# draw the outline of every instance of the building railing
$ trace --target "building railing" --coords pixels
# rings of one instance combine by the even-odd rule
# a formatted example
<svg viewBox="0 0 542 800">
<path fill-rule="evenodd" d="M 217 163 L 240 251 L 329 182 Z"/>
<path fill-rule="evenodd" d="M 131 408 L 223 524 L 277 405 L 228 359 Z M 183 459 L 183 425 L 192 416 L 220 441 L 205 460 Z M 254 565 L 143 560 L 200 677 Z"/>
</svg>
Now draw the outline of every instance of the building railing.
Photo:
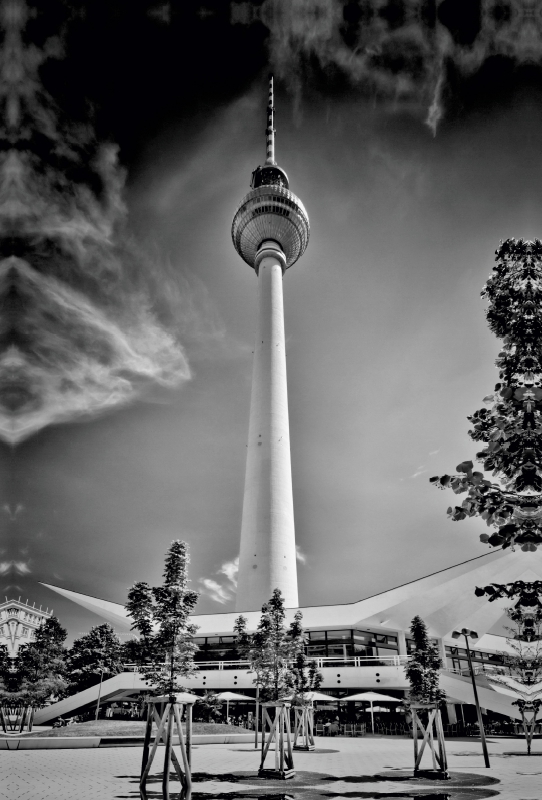
<svg viewBox="0 0 542 800">
<path fill-rule="evenodd" d="M 384 667 L 389 666 L 400 667 L 408 663 L 409 655 L 392 655 L 389 656 L 318 657 L 313 659 L 316 663 L 319 669 L 325 668 L 348 667 Z M 218 661 L 199 661 L 195 662 L 197 670 L 250 670 L 250 662 L 246 660 Z M 125 671 L 129 671 L 138 672 L 138 664 L 124 664 Z"/>
<path fill-rule="evenodd" d="M 473 664 L 473 670 L 475 675 L 482 674 L 508 674 L 506 667 L 499 665 L 481 664 Z M 444 667 L 441 671 L 459 675 L 466 677 L 470 677 L 470 671 L 468 667 L 462 668 Z"/>
</svg>

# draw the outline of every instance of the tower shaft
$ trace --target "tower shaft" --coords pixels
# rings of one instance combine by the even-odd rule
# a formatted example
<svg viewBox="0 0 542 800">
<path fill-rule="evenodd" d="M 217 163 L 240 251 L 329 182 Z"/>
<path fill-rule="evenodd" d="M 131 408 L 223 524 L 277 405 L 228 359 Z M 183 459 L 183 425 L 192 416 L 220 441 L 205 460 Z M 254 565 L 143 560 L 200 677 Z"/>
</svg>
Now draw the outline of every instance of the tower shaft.
<svg viewBox="0 0 542 800">
<path fill-rule="evenodd" d="M 281 590 L 287 607 L 298 607 L 295 534 L 293 506 L 287 388 L 282 279 L 286 260 L 281 248 L 274 242 L 264 242 L 258 252 L 255 266 L 258 273 L 259 295 L 259 311 L 258 330 L 254 355 L 253 375 L 241 537 L 238 587 L 236 606 L 237 611 L 259 610 L 276 588 Z"/>
</svg>

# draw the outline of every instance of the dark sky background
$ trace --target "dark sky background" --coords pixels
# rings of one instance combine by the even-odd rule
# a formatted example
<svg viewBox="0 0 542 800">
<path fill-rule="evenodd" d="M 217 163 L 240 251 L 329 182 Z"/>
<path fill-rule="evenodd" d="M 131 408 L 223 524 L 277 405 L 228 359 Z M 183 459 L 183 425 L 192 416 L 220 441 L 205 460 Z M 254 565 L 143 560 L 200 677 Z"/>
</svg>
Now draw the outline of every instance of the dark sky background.
<svg viewBox="0 0 542 800">
<path fill-rule="evenodd" d="M 309 213 L 312 234 L 307 252 L 284 279 L 294 495 L 301 605 L 350 602 L 484 553 L 482 521 L 450 522 L 445 513 L 453 498 L 432 488 L 427 480 L 475 454 L 466 418 L 493 388 L 498 341 L 487 330 L 480 294 L 500 239 L 541 236 L 542 21 L 529 15 L 521 2 L 486 4 L 484 15 L 476 2 L 413 3 L 333 0 L 266 0 L 262 3 L 102 1 L 60 3 L 39 3 L 24 32 L 24 46 L 45 55 L 38 72 L 42 88 L 54 102 L 58 142 L 87 130 L 75 167 L 54 164 L 67 178 L 58 191 L 69 198 L 72 184 L 88 187 L 103 204 L 100 187 L 90 175 L 84 155 L 116 142 L 119 165 L 113 171 L 127 210 L 105 239 L 119 241 L 119 281 L 93 287 L 89 275 L 60 278 L 90 304 L 64 320 L 61 350 L 76 339 L 65 332 L 93 315 L 92 326 L 113 319 L 112 295 L 120 318 L 144 292 L 150 316 L 158 320 L 162 337 L 171 337 L 167 380 L 124 370 L 131 392 L 106 402 L 85 389 L 77 395 L 77 410 L 57 410 L 55 393 L 14 444 L 3 444 L 2 593 L 52 607 L 74 637 L 100 620 L 41 587 L 39 580 L 121 603 L 134 580 L 159 581 L 165 552 L 174 537 L 190 542 L 192 581 L 201 590 L 200 613 L 233 609 L 233 562 L 238 554 L 256 307 L 256 277 L 232 249 L 229 226 L 237 204 L 248 190 L 251 172 L 263 160 L 267 74 L 276 75 L 277 158 Z M 130 326 L 122 329 L 127 351 L 150 328 Z M 50 153 L 38 138 L 33 146 L 50 181 Z M 58 276 L 56 251 L 48 253 L 39 270 Z M 65 351 L 54 367 L 58 375 L 66 364 Z"/>
</svg>

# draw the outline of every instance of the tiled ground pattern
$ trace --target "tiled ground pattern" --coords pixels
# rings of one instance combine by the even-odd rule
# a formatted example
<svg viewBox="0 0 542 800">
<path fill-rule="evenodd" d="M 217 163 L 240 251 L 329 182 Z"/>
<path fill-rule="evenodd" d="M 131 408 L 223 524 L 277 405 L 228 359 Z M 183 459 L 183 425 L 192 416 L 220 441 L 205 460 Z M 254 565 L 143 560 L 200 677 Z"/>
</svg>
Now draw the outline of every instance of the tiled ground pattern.
<svg viewBox="0 0 542 800">
<path fill-rule="evenodd" d="M 0 752 L 0 800 L 112 800 L 116 798 L 139 798 L 137 778 L 141 759 L 141 748 L 111 748 L 107 749 Z M 352 781 L 352 777 L 369 776 L 391 768 L 412 768 L 412 741 L 395 738 L 375 738 L 319 740 L 317 746 L 322 752 L 295 754 L 295 766 L 298 771 L 350 778 L 344 782 L 323 783 L 315 797 L 323 790 L 337 797 L 346 797 L 353 792 L 362 797 L 377 792 L 384 795 L 406 791 L 406 786 L 392 782 L 373 783 Z M 541 756 L 505 755 L 511 751 L 522 752 L 525 744 L 519 740 L 494 740 L 490 741 L 491 771 L 484 769 L 479 742 L 450 740 L 447 744 L 450 769 L 456 772 L 466 772 L 490 775 L 501 780 L 500 785 L 488 787 L 499 792 L 499 800 L 542 800 L 542 740 L 534 743 Z M 193 749 L 193 771 L 215 774 L 244 772 L 257 773 L 259 755 L 247 744 L 233 745 L 205 745 Z M 209 798 L 240 789 L 234 783 L 218 782 L 197 783 L 196 791 L 208 793 Z M 285 781 L 284 790 L 295 797 L 295 788 Z M 153 781 L 149 786 L 153 796 L 160 785 Z M 310 793 L 303 791 L 298 800 L 310 800 Z M 157 773 L 161 768 L 159 752 L 156 763 Z M 246 792 L 250 785 L 245 783 L 242 790 Z"/>
</svg>

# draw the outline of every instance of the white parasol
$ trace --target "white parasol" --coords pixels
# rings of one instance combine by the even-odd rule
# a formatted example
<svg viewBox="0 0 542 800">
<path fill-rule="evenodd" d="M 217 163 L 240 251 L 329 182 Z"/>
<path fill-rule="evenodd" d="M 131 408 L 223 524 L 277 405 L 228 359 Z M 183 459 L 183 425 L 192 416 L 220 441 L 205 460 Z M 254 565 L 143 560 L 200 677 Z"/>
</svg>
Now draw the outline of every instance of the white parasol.
<svg viewBox="0 0 542 800">
<path fill-rule="evenodd" d="M 248 696 L 228 691 L 217 693 L 217 697 L 221 702 L 226 701 L 227 708 L 227 712 L 226 717 L 229 718 L 229 701 L 255 701 L 253 697 Z"/>
<path fill-rule="evenodd" d="M 347 697 L 341 698 L 341 702 L 350 701 L 366 701 L 370 703 L 372 733 L 374 734 L 374 713 L 373 702 L 392 702 L 397 703 L 399 699 L 391 696 L 369 691 L 367 692 L 360 693 Z"/>
<path fill-rule="evenodd" d="M 297 697 L 303 698 L 303 699 L 312 703 L 317 701 L 324 702 L 336 702 L 337 698 L 317 691 L 307 691 L 298 694 L 298 695 L 293 694 L 288 696 L 282 699 L 293 701 Z"/>
</svg>

